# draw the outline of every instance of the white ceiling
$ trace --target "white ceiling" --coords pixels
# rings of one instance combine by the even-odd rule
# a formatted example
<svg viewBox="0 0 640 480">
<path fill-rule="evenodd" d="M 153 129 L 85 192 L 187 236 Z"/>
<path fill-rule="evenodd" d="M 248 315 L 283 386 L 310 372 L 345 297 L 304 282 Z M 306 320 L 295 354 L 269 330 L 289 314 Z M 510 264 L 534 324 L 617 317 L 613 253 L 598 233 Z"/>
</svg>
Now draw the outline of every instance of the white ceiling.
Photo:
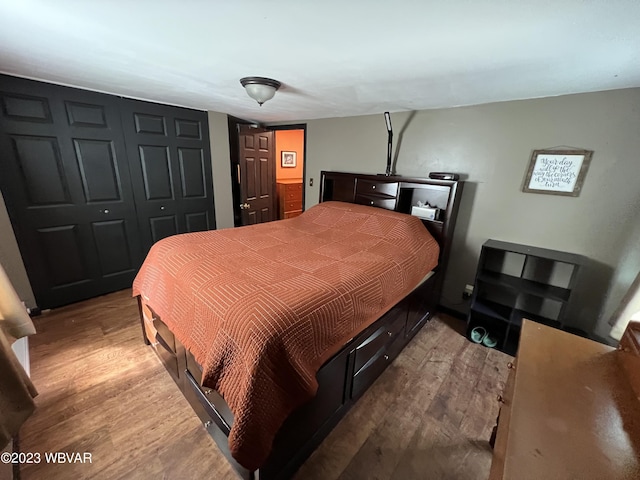
<svg viewBox="0 0 640 480">
<path fill-rule="evenodd" d="M 640 86 L 640 0 L 386 0 L 297 0 L 152 0 L 0 0 L 0 72 L 171 104 L 223 112 L 258 121 L 298 120 L 446 107 Z M 244 93 L 238 78 L 254 75 L 276 78 L 284 84 L 274 98 L 260 107 Z"/>
</svg>

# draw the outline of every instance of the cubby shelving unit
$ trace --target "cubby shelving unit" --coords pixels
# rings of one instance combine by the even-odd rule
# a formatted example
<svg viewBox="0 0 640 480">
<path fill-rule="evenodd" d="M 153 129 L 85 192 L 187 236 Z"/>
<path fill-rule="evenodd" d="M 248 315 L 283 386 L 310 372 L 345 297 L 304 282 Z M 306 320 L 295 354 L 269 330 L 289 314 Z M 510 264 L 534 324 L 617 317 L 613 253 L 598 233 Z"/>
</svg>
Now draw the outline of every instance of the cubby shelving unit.
<svg viewBox="0 0 640 480">
<path fill-rule="evenodd" d="M 472 295 L 467 324 L 467 336 L 476 326 L 482 326 L 498 340 L 497 348 L 511 355 L 515 355 L 519 341 L 522 319 L 525 318 L 558 328 L 564 328 L 564 316 L 574 288 L 580 268 L 585 262 L 582 256 L 564 252 L 488 239 L 482 247 L 477 269 L 474 291 Z"/>
</svg>

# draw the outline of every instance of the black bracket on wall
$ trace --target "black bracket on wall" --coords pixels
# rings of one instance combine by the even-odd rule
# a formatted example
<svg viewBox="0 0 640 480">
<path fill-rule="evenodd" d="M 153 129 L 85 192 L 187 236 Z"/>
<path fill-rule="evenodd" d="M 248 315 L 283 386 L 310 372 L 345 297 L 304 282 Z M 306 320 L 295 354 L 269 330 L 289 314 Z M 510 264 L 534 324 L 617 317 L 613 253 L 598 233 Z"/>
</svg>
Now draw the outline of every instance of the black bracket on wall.
<svg viewBox="0 0 640 480">
<path fill-rule="evenodd" d="M 393 134 L 391 122 L 390 117 L 390 112 L 385 112 L 384 114 L 386 126 L 388 133 L 387 157 L 387 161 L 385 175 L 390 176 L 392 175 L 391 171 L 392 159 L 392 148 Z"/>
</svg>

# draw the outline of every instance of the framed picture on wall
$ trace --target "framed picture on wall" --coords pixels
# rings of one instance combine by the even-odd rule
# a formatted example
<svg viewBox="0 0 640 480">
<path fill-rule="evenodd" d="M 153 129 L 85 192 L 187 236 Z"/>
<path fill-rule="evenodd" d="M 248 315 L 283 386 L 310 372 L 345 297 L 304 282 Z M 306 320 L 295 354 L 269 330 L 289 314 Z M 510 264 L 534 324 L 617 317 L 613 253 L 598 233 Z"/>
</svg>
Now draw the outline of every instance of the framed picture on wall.
<svg viewBox="0 0 640 480">
<path fill-rule="evenodd" d="M 569 150 L 533 150 L 523 187 L 523 191 L 529 193 L 540 193 L 570 196 L 578 196 L 582 187 L 594 151 L 573 149 Z"/>
<path fill-rule="evenodd" d="M 297 166 L 297 153 L 292 151 L 282 151 L 281 160 L 281 166 L 285 168 L 293 168 Z"/>
</svg>

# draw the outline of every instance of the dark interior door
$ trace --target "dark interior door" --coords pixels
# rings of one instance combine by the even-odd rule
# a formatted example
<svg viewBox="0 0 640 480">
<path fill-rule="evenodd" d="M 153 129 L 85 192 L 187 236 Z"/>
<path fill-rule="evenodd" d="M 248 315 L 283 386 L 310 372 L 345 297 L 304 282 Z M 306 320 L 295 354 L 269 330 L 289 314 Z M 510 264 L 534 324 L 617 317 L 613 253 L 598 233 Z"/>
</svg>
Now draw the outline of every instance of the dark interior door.
<svg viewBox="0 0 640 480">
<path fill-rule="evenodd" d="M 130 287 L 142 259 L 138 228 L 117 97 L 0 75 L 0 183 L 24 262 L 38 303 L 41 308 L 50 308 L 121 289 Z"/>
<path fill-rule="evenodd" d="M 277 220 L 275 189 L 275 161 L 274 132 L 264 129 L 239 125 L 239 146 L 238 181 L 240 188 L 240 204 L 242 225 L 249 225 Z"/>
<path fill-rule="evenodd" d="M 153 243 L 165 237 L 179 233 L 202 231 L 215 228 L 212 170 L 207 116 L 206 112 L 192 110 L 121 98 L 121 109 L 132 180 L 136 187 L 134 192 L 140 227 L 143 250 L 145 256 Z"/>
</svg>

